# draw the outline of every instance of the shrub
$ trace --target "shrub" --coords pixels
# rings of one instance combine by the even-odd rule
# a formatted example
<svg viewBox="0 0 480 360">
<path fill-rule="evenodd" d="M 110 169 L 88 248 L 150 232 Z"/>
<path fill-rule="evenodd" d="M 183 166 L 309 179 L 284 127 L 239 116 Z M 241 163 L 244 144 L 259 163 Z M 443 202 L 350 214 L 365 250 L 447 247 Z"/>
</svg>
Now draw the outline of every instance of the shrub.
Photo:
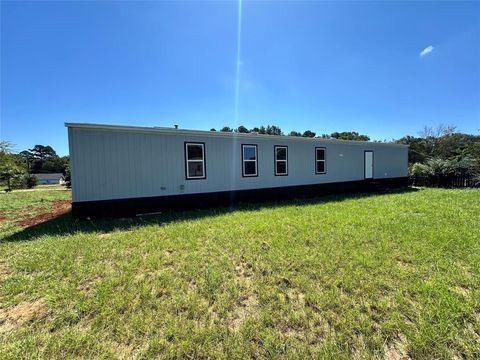
<svg viewBox="0 0 480 360">
<path fill-rule="evenodd" d="M 23 178 L 23 181 L 25 188 L 30 189 L 34 187 L 38 184 L 38 180 L 36 176 L 29 174 L 25 174 Z"/>
<path fill-rule="evenodd" d="M 430 186 L 452 186 L 452 178 L 459 177 L 473 180 L 473 186 L 477 186 L 480 182 L 480 167 L 478 164 L 477 160 L 466 157 L 459 160 L 455 159 L 446 160 L 437 158 L 430 159 L 424 163 L 414 163 L 409 169 L 409 174 L 413 184 L 418 185 L 418 184 Z"/>
<path fill-rule="evenodd" d="M 6 182 L 7 184 L 7 188 L 11 190 L 14 189 L 26 189 L 24 188 L 30 189 L 36 186 L 37 184 L 37 178 L 33 175 L 20 172 L 15 172 L 17 173 L 12 173 L 8 174 L 8 177 Z M 6 178 L 5 174 L 4 177 Z"/>
<path fill-rule="evenodd" d="M 480 177 L 480 170 L 478 164 L 476 160 L 468 157 L 466 157 L 459 160 L 453 161 L 452 164 L 452 168 L 455 175 L 469 177 L 473 178 L 478 177 Z"/>
<path fill-rule="evenodd" d="M 454 175 L 454 165 L 452 161 L 450 160 L 445 160 L 437 158 L 435 158 L 427 161 L 426 165 L 430 168 L 431 175 L 438 177 L 453 175 Z"/>
<path fill-rule="evenodd" d="M 428 165 L 420 163 L 416 163 L 411 166 L 409 170 L 410 174 L 410 176 L 414 178 L 427 177 L 433 174 L 430 167 Z"/>
<path fill-rule="evenodd" d="M 13 173 L 11 173 L 6 176 L 4 174 L 5 183 L 7 184 L 7 188 L 11 190 L 14 189 L 19 189 L 23 187 L 23 183 L 22 174 L 17 172 Z"/>
</svg>

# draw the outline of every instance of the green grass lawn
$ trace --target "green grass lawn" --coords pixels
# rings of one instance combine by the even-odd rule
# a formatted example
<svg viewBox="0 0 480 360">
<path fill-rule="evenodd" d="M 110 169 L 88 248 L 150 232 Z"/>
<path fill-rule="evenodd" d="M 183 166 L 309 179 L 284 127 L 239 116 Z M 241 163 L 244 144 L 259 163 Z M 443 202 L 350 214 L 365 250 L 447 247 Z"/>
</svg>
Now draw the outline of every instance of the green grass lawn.
<svg viewBox="0 0 480 360">
<path fill-rule="evenodd" d="M 39 186 L 33 189 L 23 190 L 15 190 L 9 193 L 0 190 L 0 238 L 5 235 L 8 229 L 13 230 L 16 221 L 30 218 L 42 213 L 46 212 L 51 205 L 53 201 L 58 201 L 70 199 L 71 195 L 70 191 L 66 190 L 64 186 L 49 185 L 47 186 Z"/>
<path fill-rule="evenodd" d="M 0 213 L 8 211 L 0 231 L 0 358 L 7 359 L 39 357 L 164 358 L 378 358 L 383 359 L 480 358 L 480 190 L 412 189 L 384 194 L 331 196 L 317 199 L 240 206 L 234 209 L 219 209 L 166 214 L 160 216 L 106 221 L 76 222 L 67 214 L 30 228 L 19 228 L 13 221 L 12 212 L 25 215 L 26 209 L 68 196 L 68 192 L 51 190 L 0 194 Z"/>
</svg>

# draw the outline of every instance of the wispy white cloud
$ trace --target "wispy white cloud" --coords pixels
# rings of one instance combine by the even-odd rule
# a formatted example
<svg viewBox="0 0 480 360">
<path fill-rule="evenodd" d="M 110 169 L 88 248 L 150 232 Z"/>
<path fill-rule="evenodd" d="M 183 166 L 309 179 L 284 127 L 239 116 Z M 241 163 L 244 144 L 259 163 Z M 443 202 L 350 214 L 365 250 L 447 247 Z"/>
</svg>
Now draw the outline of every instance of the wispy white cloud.
<svg viewBox="0 0 480 360">
<path fill-rule="evenodd" d="M 430 53 L 434 50 L 434 47 L 431 45 L 427 47 L 422 50 L 419 55 L 421 57 L 423 57 Z"/>
</svg>

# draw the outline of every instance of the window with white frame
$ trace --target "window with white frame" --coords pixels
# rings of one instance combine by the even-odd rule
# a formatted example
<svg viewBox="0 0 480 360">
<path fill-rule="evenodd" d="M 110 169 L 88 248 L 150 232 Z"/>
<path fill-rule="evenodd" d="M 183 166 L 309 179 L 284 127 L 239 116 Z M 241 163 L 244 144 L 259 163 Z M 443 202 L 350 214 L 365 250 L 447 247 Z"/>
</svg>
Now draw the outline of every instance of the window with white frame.
<svg viewBox="0 0 480 360">
<path fill-rule="evenodd" d="M 288 147 L 286 146 L 276 146 L 274 147 L 275 157 L 275 175 L 278 176 L 284 176 L 288 175 Z"/>
<path fill-rule="evenodd" d="M 185 163 L 186 173 L 186 180 L 195 179 L 206 179 L 205 162 L 205 143 L 194 143 L 186 142 L 185 145 L 185 157 L 186 165 Z"/>
<path fill-rule="evenodd" d="M 258 168 L 257 149 L 257 145 L 252 145 L 242 144 L 242 177 L 251 177 L 258 176 Z"/>
<path fill-rule="evenodd" d="M 326 172 L 326 149 L 323 147 L 316 147 L 315 150 L 315 170 L 316 174 L 325 174 Z"/>
</svg>

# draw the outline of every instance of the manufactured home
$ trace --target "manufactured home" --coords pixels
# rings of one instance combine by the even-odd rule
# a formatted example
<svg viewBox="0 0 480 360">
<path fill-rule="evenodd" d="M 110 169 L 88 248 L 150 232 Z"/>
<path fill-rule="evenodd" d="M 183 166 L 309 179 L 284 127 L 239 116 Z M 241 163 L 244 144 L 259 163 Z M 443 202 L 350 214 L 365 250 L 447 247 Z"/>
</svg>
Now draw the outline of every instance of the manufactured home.
<svg viewBox="0 0 480 360">
<path fill-rule="evenodd" d="M 237 201 L 267 199 L 279 200 L 296 196 L 308 196 L 340 192 L 369 190 L 379 185 L 394 187 L 407 185 L 408 146 L 398 144 L 297 137 L 187 130 L 173 128 L 122 126 L 79 123 L 65 123 L 68 130 L 72 187 L 72 212 L 75 217 L 129 215 L 160 211 L 173 208 L 195 208 L 214 205 L 218 203 L 227 205 Z"/>
<path fill-rule="evenodd" d="M 63 174 L 61 173 L 35 173 L 33 174 L 37 179 L 38 184 L 43 185 L 59 184 L 61 185 L 65 184 L 65 180 Z"/>
</svg>

